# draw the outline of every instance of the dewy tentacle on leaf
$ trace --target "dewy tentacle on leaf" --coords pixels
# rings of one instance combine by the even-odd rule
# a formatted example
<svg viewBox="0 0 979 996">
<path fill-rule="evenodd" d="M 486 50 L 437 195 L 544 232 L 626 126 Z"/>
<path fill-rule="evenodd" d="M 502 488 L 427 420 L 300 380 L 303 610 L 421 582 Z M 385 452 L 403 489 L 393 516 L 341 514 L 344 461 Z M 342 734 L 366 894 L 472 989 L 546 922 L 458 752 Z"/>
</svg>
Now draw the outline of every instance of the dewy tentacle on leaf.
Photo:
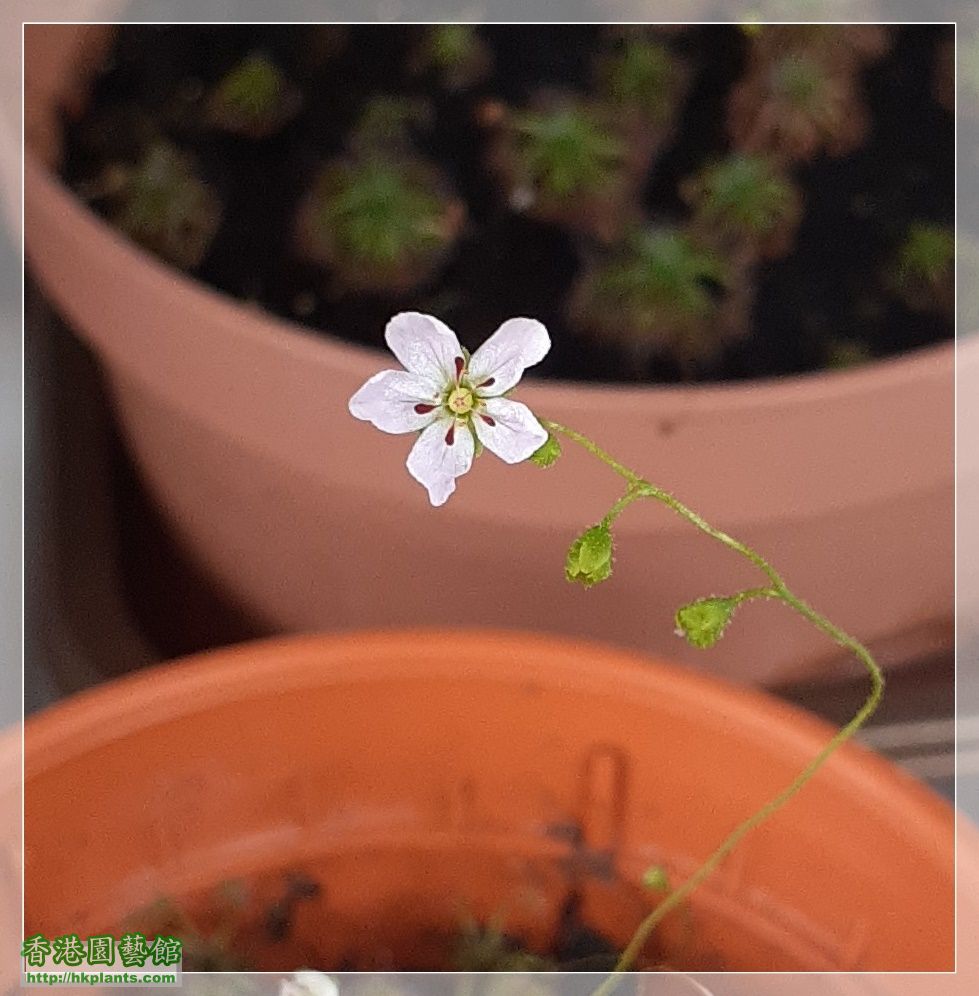
<svg viewBox="0 0 979 996">
<path fill-rule="evenodd" d="M 714 624 L 717 632 L 706 634 L 714 638 L 702 644 L 693 639 L 695 645 L 710 645 L 721 635 L 734 609 L 741 603 L 757 598 L 779 599 L 842 647 L 853 653 L 869 673 L 871 688 L 866 700 L 850 722 L 840 729 L 811 761 L 782 791 L 736 827 L 694 873 L 670 892 L 644 919 L 620 957 L 611 976 L 596 989 L 593 996 L 607 996 L 615 987 L 621 974 L 633 966 L 649 936 L 666 915 L 686 900 L 716 869 L 746 835 L 770 818 L 797 794 L 842 744 L 851 739 L 875 711 L 883 694 L 884 678 L 879 666 L 864 645 L 827 619 L 792 592 L 772 565 L 756 551 L 713 526 L 673 496 L 622 464 L 586 436 L 561 424 L 542 419 L 541 423 L 553 436 L 561 435 L 581 446 L 625 480 L 627 491 L 612 507 L 604 522 L 610 524 L 627 505 L 640 498 L 648 498 L 660 502 L 701 531 L 747 559 L 767 577 L 769 584 L 763 587 L 748 589 L 726 597 L 712 596 L 682 608 L 687 609 L 706 603 L 722 603 L 727 613 L 726 618 L 700 619 L 701 623 Z"/>
</svg>

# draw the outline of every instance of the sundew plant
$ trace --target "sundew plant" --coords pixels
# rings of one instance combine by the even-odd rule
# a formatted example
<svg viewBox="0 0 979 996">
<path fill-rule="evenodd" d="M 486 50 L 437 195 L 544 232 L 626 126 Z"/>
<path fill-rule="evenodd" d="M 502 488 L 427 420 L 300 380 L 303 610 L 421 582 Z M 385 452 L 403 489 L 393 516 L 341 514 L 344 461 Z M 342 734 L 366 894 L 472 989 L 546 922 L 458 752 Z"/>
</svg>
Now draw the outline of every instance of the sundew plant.
<svg viewBox="0 0 979 996">
<path fill-rule="evenodd" d="M 866 647 L 792 592 L 776 568 L 758 552 L 714 526 L 665 489 L 622 463 L 597 443 L 571 427 L 550 420 L 508 397 L 527 368 L 540 362 L 551 346 L 547 330 L 539 321 L 517 317 L 504 322 L 471 356 L 460 344 L 454 332 L 435 317 L 413 312 L 395 315 L 387 325 L 384 339 L 404 369 L 382 371 L 370 378 L 349 400 L 350 413 L 387 433 L 417 435 L 407 460 L 408 472 L 427 489 L 432 506 L 442 506 L 456 490 L 456 480 L 467 473 L 485 448 L 511 465 L 528 459 L 545 469 L 561 457 L 561 439 L 580 447 L 622 479 L 622 494 L 598 521 L 584 529 L 570 544 L 564 568 L 567 581 L 589 587 L 608 581 L 612 573 L 616 522 L 632 506 L 649 500 L 665 506 L 699 531 L 750 562 L 758 572 L 758 585 L 724 595 L 710 595 L 678 608 L 675 617 L 677 633 L 699 649 L 711 648 L 722 636 L 741 606 L 760 600 L 776 600 L 802 617 L 836 643 L 854 654 L 866 670 L 872 686 L 863 705 L 784 789 L 734 827 L 696 871 L 673 887 L 638 926 L 611 974 L 596 990 L 596 996 L 605 996 L 615 985 L 618 975 L 633 967 L 653 929 L 700 886 L 747 835 L 781 809 L 811 780 L 834 752 L 861 728 L 878 706 L 885 686 L 881 670 Z"/>
</svg>

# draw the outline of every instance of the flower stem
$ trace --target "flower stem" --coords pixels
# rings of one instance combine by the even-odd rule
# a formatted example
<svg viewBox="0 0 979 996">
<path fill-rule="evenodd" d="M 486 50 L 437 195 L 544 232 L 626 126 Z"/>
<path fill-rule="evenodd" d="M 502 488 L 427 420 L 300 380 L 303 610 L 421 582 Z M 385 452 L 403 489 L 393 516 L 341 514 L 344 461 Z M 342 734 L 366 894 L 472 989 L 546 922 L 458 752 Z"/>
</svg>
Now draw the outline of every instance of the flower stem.
<svg viewBox="0 0 979 996">
<path fill-rule="evenodd" d="M 864 703 L 851 720 L 839 730 L 799 774 L 784 789 L 731 831 L 715 850 L 692 875 L 669 893 L 644 919 L 621 955 L 611 975 L 594 991 L 593 996 L 607 996 L 616 986 L 621 975 L 633 966 L 650 934 L 666 915 L 682 903 L 710 876 L 746 835 L 766 821 L 796 795 L 822 767 L 841 745 L 853 737 L 876 710 L 884 691 L 884 678 L 880 668 L 865 646 L 833 623 L 792 592 L 772 565 L 752 548 L 716 528 L 673 496 L 622 464 L 586 436 L 559 423 L 541 420 L 546 429 L 577 443 L 627 481 L 627 492 L 613 506 L 606 520 L 609 524 L 630 504 L 639 498 L 650 498 L 663 504 L 701 531 L 747 559 L 764 573 L 770 582 L 769 586 L 744 590 L 733 597 L 739 602 L 761 597 L 779 599 L 842 647 L 852 652 L 866 669 L 871 683 L 871 689 Z"/>
</svg>

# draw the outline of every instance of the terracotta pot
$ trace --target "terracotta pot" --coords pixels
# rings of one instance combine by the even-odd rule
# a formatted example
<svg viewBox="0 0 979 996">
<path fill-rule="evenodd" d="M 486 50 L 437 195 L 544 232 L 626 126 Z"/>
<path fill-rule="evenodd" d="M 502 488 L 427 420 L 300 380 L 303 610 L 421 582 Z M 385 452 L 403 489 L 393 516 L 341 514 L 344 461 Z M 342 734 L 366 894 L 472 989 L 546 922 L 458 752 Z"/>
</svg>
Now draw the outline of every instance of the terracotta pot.
<svg viewBox="0 0 979 996">
<path fill-rule="evenodd" d="M 169 895 L 198 915 L 222 881 L 245 879 L 260 903 L 282 894 L 286 872 L 300 872 L 321 883 L 320 896 L 297 909 L 292 939 L 275 944 L 245 930 L 261 968 L 284 971 L 306 963 L 334 967 L 365 946 L 384 950 L 400 969 L 429 967 L 464 915 L 505 915 L 508 930 L 545 945 L 570 888 L 581 889 L 585 920 L 622 945 L 652 900 L 637 884 L 646 868 L 661 864 L 674 881 L 689 874 L 729 830 L 791 779 L 831 735 L 830 728 L 779 701 L 668 665 L 595 645 L 484 631 L 408 631 L 249 644 L 164 666 L 79 695 L 28 721 L 25 732 L 26 925 L 29 932 L 92 931 L 113 928 L 133 911 Z M 646 963 L 665 953 L 674 967 L 766 971 L 943 970 L 952 967 L 954 934 L 953 815 L 944 803 L 908 776 L 861 748 L 843 750 L 794 802 L 749 838 L 681 912 L 665 922 Z"/>
<path fill-rule="evenodd" d="M 26 245 L 33 274 L 104 364 L 123 430 L 141 473 L 177 533 L 205 569 L 261 620 L 283 630 L 442 623 L 449 612 L 459 624 L 514 626 L 603 639 L 671 655 L 744 681 L 773 682 L 826 671 L 835 649 L 803 622 L 774 605 L 755 607 L 709 655 L 680 645 L 671 632 L 674 608 L 693 598 L 757 583 L 754 570 L 661 509 L 630 510 L 619 529 L 621 544 L 614 581 L 587 593 L 569 588 L 561 568 L 569 540 L 603 514 L 619 489 L 614 475 L 582 454 L 569 452 L 552 471 L 482 460 L 445 509 L 435 511 L 402 466 L 410 440 L 383 436 L 347 415 L 346 402 L 357 386 L 392 359 L 318 334 L 226 297 L 165 266 L 116 233 L 72 194 L 51 170 L 58 157 L 58 112 L 76 110 L 111 29 L 76 25 L 29 25 L 26 30 Z M 884 652 L 885 663 L 951 640 L 953 581 L 953 349 L 945 344 L 855 370 L 728 386 L 626 388 L 528 382 L 519 395 L 538 412 L 592 435 L 723 527 L 773 558 L 798 593 Z M 959 349 L 963 390 L 979 392 L 979 339 Z M 452 593 L 440 590 L 436 578 L 452 577 Z"/>
</svg>

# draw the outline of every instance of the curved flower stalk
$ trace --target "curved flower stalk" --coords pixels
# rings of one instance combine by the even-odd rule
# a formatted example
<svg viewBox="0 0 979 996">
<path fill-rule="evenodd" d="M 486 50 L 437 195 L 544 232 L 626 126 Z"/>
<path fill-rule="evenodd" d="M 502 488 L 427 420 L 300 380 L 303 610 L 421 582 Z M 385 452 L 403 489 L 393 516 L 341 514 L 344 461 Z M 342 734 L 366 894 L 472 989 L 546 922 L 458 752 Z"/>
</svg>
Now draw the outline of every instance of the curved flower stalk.
<svg viewBox="0 0 979 996">
<path fill-rule="evenodd" d="M 667 914 L 678 907 L 712 874 L 747 835 L 770 818 L 802 790 L 840 746 L 852 738 L 876 710 L 883 695 L 884 678 L 880 668 L 866 647 L 792 592 L 777 570 L 760 553 L 714 526 L 667 491 L 625 466 L 587 437 L 566 426 L 543 419 L 542 423 L 552 436 L 562 436 L 585 449 L 622 479 L 626 489 L 601 521 L 579 537 L 599 532 L 608 536 L 608 550 L 611 557 L 613 524 L 627 507 L 640 500 L 652 500 L 663 505 L 708 536 L 751 562 L 762 576 L 763 584 L 725 596 L 709 596 L 679 608 L 676 614 L 677 632 L 693 645 L 706 650 L 720 639 L 741 605 L 760 599 L 780 601 L 857 658 L 869 675 L 871 685 L 868 696 L 854 716 L 783 790 L 735 827 L 693 874 L 672 889 L 642 922 L 622 954 L 613 973 L 596 991 L 594 996 L 605 996 L 614 988 L 619 974 L 633 967 L 651 933 Z M 584 578 L 568 578 L 586 583 L 597 579 L 586 573 Z M 612 571 L 600 565 L 603 581 Z"/>
<path fill-rule="evenodd" d="M 622 479 L 623 491 L 601 520 L 584 531 L 570 546 L 565 569 L 569 581 L 590 587 L 611 577 L 615 522 L 631 505 L 648 500 L 661 504 L 707 536 L 749 561 L 759 573 L 759 585 L 724 596 L 710 595 L 678 609 L 676 617 L 677 632 L 695 646 L 708 649 L 721 637 L 741 606 L 761 599 L 778 601 L 801 616 L 838 645 L 853 653 L 867 671 L 872 686 L 863 705 L 787 786 L 734 828 L 689 878 L 675 885 L 644 919 L 620 957 L 612 975 L 597 988 L 595 996 L 606 996 L 615 986 L 621 973 L 634 967 L 650 934 L 668 913 L 680 906 L 721 864 L 746 836 L 774 815 L 805 787 L 834 753 L 860 729 L 876 709 L 885 688 L 882 672 L 866 647 L 792 592 L 775 567 L 757 551 L 717 528 L 665 490 L 623 464 L 590 439 L 568 426 L 536 417 L 521 404 L 522 433 L 505 457 L 510 463 L 533 457 L 540 466 L 551 466 L 560 456 L 559 436 L 584 449 Z M 550 341 L 542 324 L 526 319 L 510 320 L 466 362 L 454 335 L 431 316 L 397 316 L 389 326 L 389 344 L 411 373 L 387 371 L 372 377 L 350 401 L 351 412 L 390 432 L 422 431 L 415 446 L 427 451 L 432 446 L 423 439 L 438 440 L 445 425 L 458 426 L 453 419 L 464 372 L 470 385 L 492 368 L 508 387 L 515 386 L 524 368 L 542 357 Z M 424 466 L 434 504 L 441 504 L 454 490 L 455 471 L 472 459 L 456 464 L 425 458 Z M 468 414 L 478 410 L 472 388 L 466 387 L 462 406 Z M 422 401 L 415 400 L 417 390 L 431 391 Z M 478 418 L 469 420 L 478 435 L 480 431 Z M 544 437 L 537 449 L 532 449 L 533 442 Z"/>
</svg>

